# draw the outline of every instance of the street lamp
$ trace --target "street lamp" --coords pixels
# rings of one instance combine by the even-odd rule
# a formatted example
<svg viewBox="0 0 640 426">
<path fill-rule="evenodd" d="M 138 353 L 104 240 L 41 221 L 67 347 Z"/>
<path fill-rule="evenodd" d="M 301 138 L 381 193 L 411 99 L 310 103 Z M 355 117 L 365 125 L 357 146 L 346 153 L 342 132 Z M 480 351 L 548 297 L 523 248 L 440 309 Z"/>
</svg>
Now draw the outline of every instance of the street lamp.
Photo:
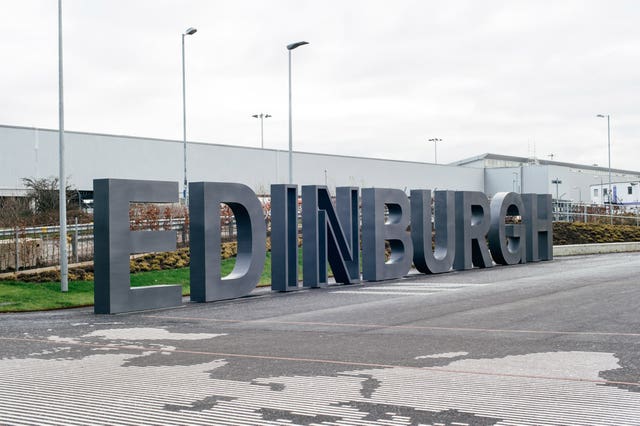
<svg viewBox="0 0 640 426">
<path fill-rule="evenodd" d="M 597 114 L 597 118 L 607 118 L 607 129 L 608 151 L 608 171 L 609 179 L 608 186 L 609 208 L 610 224 L 613 224 L 612 207 L 612 201 L 611 197 L 612 193 L 611 186 L 611 159 L 610 136 L 610 114 Z"/>
<path fill-rule="evenodd" d="M 187 201 L 188 190 L 187 171 L 187 149 L 186 126 L 186 89 L 185 66 L 185 35 L 192 35 L 196 33 L 197 29 L 193 27 L 189 27 L 185 32 L 181 34 L 182 60 L 182 83 L 183 117 L 183 158 L 184 166 L 183 197 L 186 205 Z"/>
<path fill-rule="evenodd" d="M 559 184 L 562 184 L 562 180 L 561 180 L 557 177 L 551 181 L 551 183 L 556 185 L 556 200 L 559 201 L 560 199 L 559 194 L 558 196 L 559 190 Z"/>
<path fill-rule="evenodd" d="M 64 128 L 64 101 L 63 78 L 63 50 L 62 27 L 62 0 L 58 0 L 58 49 L 59 89 L 59 214 L 60 218 L 59 241 L 60 273 L 61 279 L 61 292 L 68 292 L 68 265 L 66 232 L 67 228 L 66 207 L 66 184 L 65 159 Z M 16 273 L 18 267 L 16 262 Z"/>
<path fill-rule="evenodd" d="M 581 187 L 577 186 L 573 186 L 572 189 L 577 189 L 579 192 L 579 203 L 581 204 L 582 202 Z"/>
<path fill-rule="evenodd" d="M 260 118 L 261 138 L 261 149 L 264 149 L 264 138 L 263 125 L 263 121 L 265 118 L 269 118 L 273 116 L 266 114 L 261 113 L 259 114 L 255 114 L 251 116 L 257 119 Z"/>
<path fill-rule="evenodd" d="M 289 184 L 293 184 L 293 172 L 292 149 L 292 87 L 291 80 L 292 82 L 291 63 L 291 51 L 301 46 L 309 44 L 308 42 L 304 41 L 300 41 L 287 45 L 286 47 L 288 51 L 288 73 L 289 103 Z"/>
<path fill-rule="evenodd" d="M 434 142 L 434 159 L 436 165 L 437 163 L 437 142 L 441 142 L 443 140 L 439 138 L 432 138 L 427 140 L 430 142 Z"/>
</svg>

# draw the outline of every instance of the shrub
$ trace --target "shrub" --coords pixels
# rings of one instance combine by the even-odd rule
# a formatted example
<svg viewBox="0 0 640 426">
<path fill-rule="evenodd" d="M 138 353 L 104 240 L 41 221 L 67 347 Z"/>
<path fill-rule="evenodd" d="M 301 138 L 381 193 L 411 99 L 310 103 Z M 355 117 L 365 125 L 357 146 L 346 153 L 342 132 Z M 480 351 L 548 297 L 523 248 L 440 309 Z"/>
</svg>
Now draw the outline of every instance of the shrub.
<svg viewBox="0 0 640 426">
<path fill-rule="evenodd" d="M 626 242 L 640 241 L 640 227 L 623 225 L 598 224 L 577 222 L 553 222 L 554 245 L 580 244 L 597 243 Z"/>
</svg>

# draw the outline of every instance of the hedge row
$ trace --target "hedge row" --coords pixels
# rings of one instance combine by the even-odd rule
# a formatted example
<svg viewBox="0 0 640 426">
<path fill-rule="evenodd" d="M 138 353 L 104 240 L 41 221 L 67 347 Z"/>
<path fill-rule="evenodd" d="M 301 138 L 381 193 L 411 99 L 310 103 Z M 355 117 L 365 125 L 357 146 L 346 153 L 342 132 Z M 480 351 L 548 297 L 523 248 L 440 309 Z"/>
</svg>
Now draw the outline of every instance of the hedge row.
<svg viewBox="0 0 640 426">
<path fill-rule="evenodd" d="M 578 222 L 554 222 L 553 226 L 554 240 L 554 245 L 583 244 L 596 243 L 629 242 L 640 241 L 640 227 L 636 226 L 622 225 L 594 224 Z"/>
</svg>

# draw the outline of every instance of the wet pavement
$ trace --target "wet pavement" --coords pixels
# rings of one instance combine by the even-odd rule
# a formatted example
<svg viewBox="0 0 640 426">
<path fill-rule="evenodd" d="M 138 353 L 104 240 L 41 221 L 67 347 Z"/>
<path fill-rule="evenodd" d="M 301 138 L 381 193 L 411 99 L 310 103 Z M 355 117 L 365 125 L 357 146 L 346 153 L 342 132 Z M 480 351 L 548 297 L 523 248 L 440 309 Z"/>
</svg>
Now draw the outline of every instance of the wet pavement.
<svg viewBox="0 0 640 426">
<path fill-rule="evenodd" d="M 48 312 L 0 315 L 0 424 L 49 424 L 340 425 L 441 425 L 640 424 L 640 253 L 567 257 L 548 262 L 426 276 L 414 276 L 400 281 L 341 286 L 287 293 L 256 292 L 253 296 L 232 301 L 204 304 L 185 303 L 179 308 L 110 316 L 96 315 L 87 308 Z"/>
</svg>

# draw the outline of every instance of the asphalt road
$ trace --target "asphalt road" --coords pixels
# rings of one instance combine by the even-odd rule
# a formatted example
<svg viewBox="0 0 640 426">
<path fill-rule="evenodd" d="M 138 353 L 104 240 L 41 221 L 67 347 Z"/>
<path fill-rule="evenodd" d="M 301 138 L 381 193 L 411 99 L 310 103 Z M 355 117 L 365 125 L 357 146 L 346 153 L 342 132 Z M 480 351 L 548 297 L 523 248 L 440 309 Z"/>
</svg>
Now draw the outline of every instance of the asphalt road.
<svg viewBox="0 0 640 426">
<path fill-rule="evenodd" d="M 54 424 L 351 425 L 446 425 L 640 424 L 640 253 L 605 255 L 562 258 L 549 262 L 408 278 L 401 281 L 342 286 L 284 294 L 256 291 L 253 296 L 235 301 L 206 304 L 186 303 L 180 308 L 110 316 L 95 316 L 89 308 L 45 313 L 0 315 L 0 424 Z"/>
</svg>

